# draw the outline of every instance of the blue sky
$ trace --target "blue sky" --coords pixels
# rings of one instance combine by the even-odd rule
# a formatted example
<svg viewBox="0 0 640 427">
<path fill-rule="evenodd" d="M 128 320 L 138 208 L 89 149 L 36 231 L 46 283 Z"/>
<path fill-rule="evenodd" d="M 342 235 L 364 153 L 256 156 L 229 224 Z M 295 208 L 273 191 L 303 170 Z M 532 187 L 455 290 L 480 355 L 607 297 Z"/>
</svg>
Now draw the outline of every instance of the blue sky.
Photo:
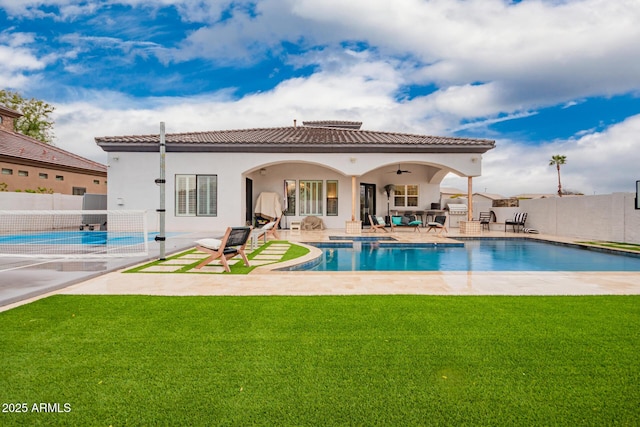
<svg viewBox="0 0 640 427">
<path fill-rule="evenodd" d="M 640 0 L 393 0 L 263 0 L 259 1 L 145 0 L 100 1 L 56 0 L 0 0 L 0 86 L 49 102 L 56 107 L 56 145 L 102 163 L 107 157 L 94 143 L 94 136 L 157 133 L 160 121 L 166 122 L 167 132 L 178 132 L 256 127 L 289 126 L 294 120 L 360 120 L 364 129 L 495 139 L 498 147 L 483 156 L 483 176 L 475 179 L 475 190 L 507 195 L 555 192 L 557 172 L 547 164 L 553 154 L 566 154 L 568 163 L 562 168 L 564 188 L 591 194 L 634 190 L 640 171 Z M 466 180 L 450 175 L 442 185 L 465 188 Z"/>
</svg>

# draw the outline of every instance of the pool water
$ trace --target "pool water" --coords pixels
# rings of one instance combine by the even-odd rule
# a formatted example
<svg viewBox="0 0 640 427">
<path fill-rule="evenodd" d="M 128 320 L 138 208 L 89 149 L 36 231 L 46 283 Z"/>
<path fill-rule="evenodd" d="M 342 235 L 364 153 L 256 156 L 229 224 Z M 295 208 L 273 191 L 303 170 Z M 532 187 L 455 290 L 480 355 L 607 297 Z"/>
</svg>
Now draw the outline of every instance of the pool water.
<svg viewBox="0 0 640 427">
<path fill-rule="evenodd" d="M 357 242 L 353 244 L 317 244 L 323 253 L 319 264 L 304 269 L 314 271 L 640 271 L 640 256 L 632 256 L 620 255 L 577 247 L 520 239 L 465 240 L 464 245 L 398 245 L 373 242 Z"/>
<path fill-rule="evenodd" d="M 73 245 L 102 245 L 106 244 L 113 245 L 124 246 L 140 244 L 144 242 L 144 233 L 140 232 L 122 232 L 100 231 L 60 231 L 56 232 L 44 232 L 9 235 L 0 236 L 0 245 Z M 159 233 L 149 232 L 147 238 L 150 242 Z"/>
</svg>

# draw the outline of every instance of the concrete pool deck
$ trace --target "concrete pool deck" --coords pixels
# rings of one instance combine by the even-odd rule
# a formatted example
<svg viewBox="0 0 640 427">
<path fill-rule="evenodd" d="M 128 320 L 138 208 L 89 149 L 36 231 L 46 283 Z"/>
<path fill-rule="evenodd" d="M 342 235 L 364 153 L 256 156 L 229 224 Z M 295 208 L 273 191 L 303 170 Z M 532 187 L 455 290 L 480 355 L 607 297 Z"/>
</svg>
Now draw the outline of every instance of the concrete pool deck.
<svg viewBox="0 0 640 427">
<path fill-rule="evenodd" d="M 76 279 L 51 291 L 22 299 L 0 307 L 2 311 L 54 294 L 79 295 L 170 295 L 174 296 L 217 295 L 342 295 L 387 294 L 440 295 L 619 295 L 640 294 L 640 272 L 409 272 L 321 272 L 273 271 L 274 265 L 259 267 L 248 275 L 134 273 L 122 274 L 123 270 L 131 267 L 131 259 L 128 266 L 113 266 L 113 271 L 106 271 L 88 276 L 81 280 Z M 281 239 L 293 242 L 316 242 L 329 241 L 329 236 L 347 236 L 343 230 L 306 231 L 297 233 L 281 230 Z M 391 233 L 375 233 L 379 236 L 391 236 L 403 242 L 447 242 L 447 238 L 423 231 L 402 230 Z M 460 235 L 456 229 L 450 231 L 448 238 L 465 237 L 529 237 L 571 243 L 573 239 L 499 231 L 484 232 L 479 235 Z M 189 242 L 196 236 L 191 235 L 182 237 L 182 244 L 174 244 L 171 249 L 176 250 L 194 246 Z M 365 230 L 361 236 L 374 236 Z"/>
</svg>

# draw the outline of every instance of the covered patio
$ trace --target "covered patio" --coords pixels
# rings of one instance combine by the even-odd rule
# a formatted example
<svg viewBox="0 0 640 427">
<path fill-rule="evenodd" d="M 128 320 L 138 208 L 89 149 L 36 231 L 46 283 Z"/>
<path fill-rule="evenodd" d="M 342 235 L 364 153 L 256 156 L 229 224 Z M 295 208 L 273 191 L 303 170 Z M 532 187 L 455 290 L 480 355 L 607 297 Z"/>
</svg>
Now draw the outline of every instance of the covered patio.
<svg viewBox="0 0 640 427">
<path fill-rule="evenodd" d="M 439 188 L 442 179 L 449 173 L 468 178 L 470 195 L 472 191 L 472 178 L 481 175 L 482 154 L 495 147 L 492 140 L 444 137 L 362 130 L 360 122 L 322 121 L 304 122 L 304 126 L 238 130 L 166 135 L 166 183 L 167 205 L 172 206 L 167 213 L 167 231 L 193 231 L 224 228 L 230 224 L 254 223 L 254 203 L 261 192 L 273 192 L 281 195 L 286 212 L 281 224 L 285 229 L 292 222 L 311 215 L 321 218 L 327 228 L 358 230 L 369 214 L 387 215 L 392 209 L 399 211 L 426 211 L 440 199 Z M 109 155 L 109 209 L 153 209 L 157 207 L 153 184 L 157 171 L 158 135 L 95 138 L 97 142 Z M 205 215 L 200 215 L 195 209 L 206 195 L 207 211 Z M 393 184 L 394 190 L 387 195 L 383 188 Z M 149 223 L 152 229 L 157 219 L 150 214 Z"/>
</svg>

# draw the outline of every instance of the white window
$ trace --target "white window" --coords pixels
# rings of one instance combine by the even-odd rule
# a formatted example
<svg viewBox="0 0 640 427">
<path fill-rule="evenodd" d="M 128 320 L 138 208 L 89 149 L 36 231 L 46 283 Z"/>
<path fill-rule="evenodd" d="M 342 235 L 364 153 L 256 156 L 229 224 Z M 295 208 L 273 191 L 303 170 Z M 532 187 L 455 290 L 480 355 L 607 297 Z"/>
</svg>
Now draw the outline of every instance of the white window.
<svg viewBox="0 0 640 427">
<path fill-rule="evenodd" d="M 196 180 L 197 190 L 197 216 L 217 216 L 217 175 L 198 175 Z"/>
<path fill-rule="evenodd" d="M 394 207 L 418 207 L 418 185 L 395 185 L 394 194 Z"/>
<path fill-rule="evenodd" d="M 299 196 L 300 208 L 300 215 L 323 215 L 323 181 L 319 181 L 301 180 L 299 184 L 300 198 Z"/>
<path fill-rule="evenodd" d="M 217 216 L 217 175 L 176 175 L 175 204 L 175 212 L 176 216 Z"/>
<path fill-rule="evenodd" d="M 326 185 L 327 198 L 326 196 L 327 203 L 327 216 L 338 216 L 338 180 L 327 180 Z"/>
</svg>

